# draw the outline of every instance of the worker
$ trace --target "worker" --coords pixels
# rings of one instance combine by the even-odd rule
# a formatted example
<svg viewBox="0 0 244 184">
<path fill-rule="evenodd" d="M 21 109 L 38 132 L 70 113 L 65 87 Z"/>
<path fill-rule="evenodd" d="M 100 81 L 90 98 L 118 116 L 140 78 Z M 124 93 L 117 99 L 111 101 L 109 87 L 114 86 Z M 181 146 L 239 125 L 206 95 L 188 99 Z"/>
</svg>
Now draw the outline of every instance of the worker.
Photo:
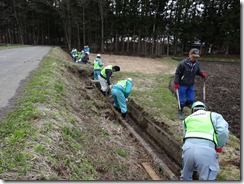
<svg viewBox="0 0 244 184">
<path fill-rule="evenodd" d="M 90 52 L 90 49 L 88 45 L 87 45 L 85 46 L 84 47 L 84 52 L 87 52 L 89 56 Z"/>
<path fill-rule="evenodd" d="M 89 57 L 87 52 L 85 52 L 85 54 L 82 58 L 82 63 L 87 64 L 89 61 Z"/>
<path fill-rule="evenodd" d="M 94 71 L 93 75 L 94 79 L 94 80 L 98 80 L 98 76 L 101 72 L 103 65 L 103 63 L 101 59 L 101 55 L 99 54 L 97 54 L 96 58 L 93 63 Z"/>
<path fill-rule="evenodd" d="M 219 114 L 215 112 L 208 111 L 207 106 L 202 102 L 198 101 L 192 104 L 191 111 L 192 114 L 187 117 L 183 122 L 183 131 L 184 143 L 182 147 L 182 169 L 181 173 L 180 180 L 192 180 L 193 172 L 196 168 L 199 176 L 199 180 L 215 180 L 220 169 L 218 161 L 218 156 L 217 152 L 222 152 L 222 147 L 226 145 L 229 135 L 228 124 L 223 117 Z"/>
<path fill-rule="evenodd" d="M 77 53 L 77 49 L 73 48 L 72 47 L 71 54 L 72 58 L 74 58 L 75 57 Z"/>
<path fill-rule="evenodd" d="M 115 72 L 120 71 L 120 67 L 119 66 L 115 66 L 109 65 L 107 66 L 101 70 L 100 74 L 98 75 L 98 79 L 101 86 L 101 91 L 104 96 L 106 96 L 106 93 L 109 85 L 110 90 L 112 88 L 111 77 L 114 71 Z"/>
<path fill-rule="evenodd" d="M 77 58 L 76 63 L 81 63 L 82 61 L 82 53 L 81 52 L 77 52 Z"/>
<path fill-rule="evenodd" d="M 174 82 L 174 87 L 177 91 L 178 89 L 180 106 L 178 112 L 179 119 L 183 120 L 184 119 L 183 112 L 183 108 L 186 106 L 191 107 L 192 104 L 195 100 L 195 91 L 194 84 L 195 76 L 198 75 L 202 77 L 205 81 L 207 75 L 206 72 L 201 71 L 199 61 L 196 59 L 200 57 L 198 49 L 194 48 L 195 49 L 191 49 L 189 53 L 189 57 L 181 61 L 178 66 L 175 73 Z"/>
<path fill-rule="evenodd" d="M 87 53 L 88 60 L 89 60 L 90 50 L 89 46 L 87 45 L 85 46 L 84 47 L 84 52 Z"/>
<path fill-rule="evenodd" d="M 114 108 L 119 111 L 120 111 L 123 118 L 126 118 L 127 110 L 127 101 L 132 89 L 133 83 L 131 78 L 128 78 L 124 80 L 119 80 L 116 85 L 113 85 L 112 90 L 111 88 L 113 99 L 114 97 Z"/>
</svg>

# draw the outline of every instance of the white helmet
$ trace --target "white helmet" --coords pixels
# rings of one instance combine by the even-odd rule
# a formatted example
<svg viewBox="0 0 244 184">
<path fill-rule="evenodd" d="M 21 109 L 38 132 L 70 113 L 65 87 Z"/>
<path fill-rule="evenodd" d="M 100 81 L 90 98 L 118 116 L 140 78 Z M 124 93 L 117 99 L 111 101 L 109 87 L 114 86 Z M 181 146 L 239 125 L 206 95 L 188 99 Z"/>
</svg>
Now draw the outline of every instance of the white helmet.
<svg viewBox="0 0 244 184">
<path fill-rule="evenodd" d="M 101 55 L 99 54 L 97 54 L 97 57 L 101 57 Z"/>
<path fill-rule="evenodd" d="M 126 79 L 132 82 L 132 78 L 128 78 Z"/>
</svg>

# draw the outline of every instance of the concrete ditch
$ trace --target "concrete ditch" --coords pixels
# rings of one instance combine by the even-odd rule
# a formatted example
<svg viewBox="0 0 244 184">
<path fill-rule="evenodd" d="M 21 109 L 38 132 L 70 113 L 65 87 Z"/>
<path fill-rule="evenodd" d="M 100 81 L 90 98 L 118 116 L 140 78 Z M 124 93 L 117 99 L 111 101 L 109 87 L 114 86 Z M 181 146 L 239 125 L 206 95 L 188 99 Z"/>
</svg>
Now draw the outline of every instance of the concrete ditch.
<svg viewBox="0 0 244 184">
<path fill-rule="evenodd" d="M 136 104 L 132 102 L 131 102 L 127 104 L 130 117 L 145 131 L 147 131 L 148 134 L 151 135 L 154 140 L 155 141 L 160 145 L 163 150 L 164 148 L 168 155 L 177 162 L 177 164 L 181 165 L 181 145 L 170 137 L 170 135 L 160 127 L 151 121 L 146 117 L 139 111 L 137 110 L 138 108 Z"/>
<path fill-rule="evenodd" d="M 172 139 L 168 133 L 151 121 L 140 111 L 137 109 L 141 109 L 132 101 L 127 102 L 128 114 L 128 121 L 122 118 L 120 113 L 114 109 L 113 104 L 113 98 L 109 94 L 106 98 L 111 109 L 116 117 L 120 123 L 129 130 L 132 136 L 136 138 L 152 158 L 156 167 L 164 176 L 170 180 L 179 180 L 180 171 L 181 165 L 181 145 Z M 100 87 L 99 89 L 98 81 L 90 80 L 89 90 L 92 86 L 97 89 L 100 97 L 105 98 L 100 92 Z"/>
</svg>

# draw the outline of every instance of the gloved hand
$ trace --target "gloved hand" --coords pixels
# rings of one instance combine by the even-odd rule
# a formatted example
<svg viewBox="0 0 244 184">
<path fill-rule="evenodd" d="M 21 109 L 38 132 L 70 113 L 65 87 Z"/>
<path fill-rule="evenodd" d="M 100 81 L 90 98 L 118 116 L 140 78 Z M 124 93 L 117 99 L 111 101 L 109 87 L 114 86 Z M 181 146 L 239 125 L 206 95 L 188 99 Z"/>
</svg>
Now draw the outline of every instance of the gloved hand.
<svg viewBox="0 0 244 184">
<path fill-rule="evenodd" d="M 202 76 L 204 79 L 207 75 L 206 72 L 202 72 Z"/>
<path fill-rule="evenodd" d="M 112 89 L 113 85 L 109 85 L 109 88 Z"/>
<path fill-rule="evenodd" d="M 216 148 L 216 152 L 221 153 L 222 152 L 222 148 Z"/>
<path fill-rule="evenodd" d="M 126 98 L 126 101 L 128 101 L 128 98 Z"/>
<path fill-rule="evenodd" d="M 179 88 L 179 84 L 174 84 L 174 88 L 177 89 Z"/>
</svg>

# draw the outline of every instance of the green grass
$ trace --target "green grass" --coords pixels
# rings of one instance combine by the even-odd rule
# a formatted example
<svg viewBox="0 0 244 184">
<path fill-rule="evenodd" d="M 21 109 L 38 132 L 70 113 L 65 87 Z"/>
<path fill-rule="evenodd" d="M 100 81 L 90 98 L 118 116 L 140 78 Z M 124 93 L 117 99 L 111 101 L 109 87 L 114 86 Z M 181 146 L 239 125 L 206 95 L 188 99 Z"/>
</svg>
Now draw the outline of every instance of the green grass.
<svg viewBox="0 0 244 184">
<path fill-rule="evenodd" d="M 81 149 L 81 145 L 83 138 L 83 136 L 79 129 L 66 126 L 61 120 L 69 121 L 75 124 L 75 120 L 72 116 L 69 120 L 69 112 L 62 107 L 64 95 L 65 97 L 64 84 L 61 78 L 60 68 L 64 67 L 64 65 L 59 58 L 55 56 L 59 50 L 56 48 L 51 51 L 44 61 L 25 86 L 23 90 L 23 95 L 17 103 L 19 104 L 19 108 L 11 112 L 4 121 L 1 122 L 0 127 L 1 150 L 0 155 L 0 162 L 1 166 L 0 173 L 3 179 L 22 179 L 29 172 L 33 170 L 34 165 L 33 161 L 42 162 L 51 162 L 52 167 L 59 167 L 60 163 L 62 165 L 63 159 L 66 155 L 66 149 L 72 152 L 76 152 Z M 59 151 L 51 148 L 56 137 L 54 136 L 61 136 L 65 145 L 62 145 L 62 141 L 57 147 L 61 147 Z M 43 179 L 58 179 L 58 176 L 53 173 L 43 174 L 47 171 L 41 169 L 40 176 Z M 78 176 L 75 171 L 74 174 L 70 173 L 70 177 L 74 179 L 77 178 L 81 179 L 92 178 L 82 172 Z M 16 178 L 3 174 L 9 172 L 17 172 Z M 74 163 L 76 158 L 74 158 L 67 156 L 66 159 Z M 85 161 L 85 167 L 91 167 L 87 161 Z M 54 121 L 45 123 L 45 119 Z M 53 112 L 46 109 L 49 107 L 52 108 Z M 46 161 L 40 158 L 43 157 L 47 157 Z M 55 109 L 62 109 L 61 113 Z M 44 122 L 39 122 L 40 118 L 44 120 Z M 73 167 L 80 168 L 79 164 Z M 55 132 L 60 128 L 60 133 Z M 58 124 L 54 122 L 58 120 Z M 44 136 L 45 138 L 39 139 Z"/>
<path fill-rule="evenodd" d="M 128 155 L 126 151 L 122 149 L 119 149 L 117 152 L 119 156 L 123 157 L 127 157 L 127 155 Z"/>
</svg>

